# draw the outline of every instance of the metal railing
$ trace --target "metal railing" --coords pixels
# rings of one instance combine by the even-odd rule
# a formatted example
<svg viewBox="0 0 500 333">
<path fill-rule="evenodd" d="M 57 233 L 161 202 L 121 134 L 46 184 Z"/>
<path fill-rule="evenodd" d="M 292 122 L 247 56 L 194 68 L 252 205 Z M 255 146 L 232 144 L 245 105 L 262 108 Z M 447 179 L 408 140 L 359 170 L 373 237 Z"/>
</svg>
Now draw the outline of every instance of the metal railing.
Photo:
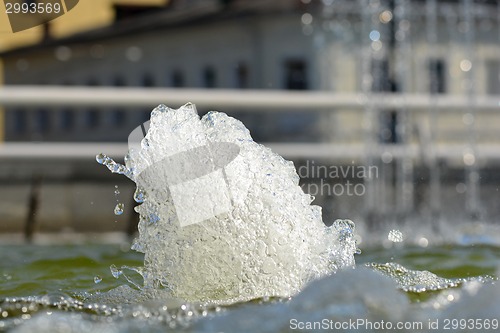
<svg viewBox="0 0 500 333">
<path fill-rule="evenodd" d="M 430 109 L 441 112 L 462 115 L 472 108 L 478 113 L 496 114 L 500 115 L 500 96 L 476 96 L 471 100 L 470 96 L 411 94 L 383 94 L 339 93 L 312 91 L 227 90 L 219 89 L 210 90 L 194 89 L 85 87 L 39 86 L 7 86 L 0 88 L 0 106 L 9 107 L 20 107 L 57 106 L 75 107 L 75 113 L 85 109 L 79 106 L 99 106 L 104 111 L 119 107 L 137 107 L 142 113 L 145 107 L 152 108 L 161 103 L 174 107 L 190 102 L 205 110 L 212 108 L 220 111 L 277 112 L 287 111 L 335 112 L 339 110 L 347 110 L 355 112 L 366 111 L 358 114 L 361 120 L 368 110 L 389 109 L 404 112 L 420 112 L 425 115 Z M 414 142 L 394 145 L 394 144 L 371 143 L 368 151 L 366 141 L 362 139 L 353 143 L 328 142 L 306 143 L 265 143 L 274 151 L 288 159 L 318 159 L 343 160 L 363 159 L 368 154 L 379 157 L 386 153 L 396 159 L 408 159 L 417 160 L 423 158 L 425 148 L 430 143 Z M 53 143 L 48 142 L 34 143 L 5 142 L 0 144 L 0 157 L 3 161 L 64 160 L 73 161 L 90 160 L 95 158 L 96 153 L 103 152 L 113 157 L 123 157 L 127 152 L 127 143 Z M 455 143 L 433 142 L 432 156 L 427 158 L 461 161 L 468 143 Z M 498 142 L 477 145 L 476 152 L 479 159 L 491 161 L 500 161 L 500 136 Z M 37 198 L 39 184 L 34 178 L 31 193 L 31 198 Z M 33 221 L 26 221 L 26 237 L 31 238 Z M 30 207 L 37 207 L 30 199 Z"/>
<path fill-rule="evenodd" d="M 462 113 L 472 106 L 477 111 L 483 113 L 500 113 L 500 96 L 475 96 L 472 105 L 469 97 L 452 95 L 406 94 L 386 94 L 375 93 L 368 95 L 357 93 L 337 93 L 318 91 L 292 91 L 201 89 L 141 88 L 40 86 L 5 86 L 0 89 L 0 105 L 5 107 L 14 106 L 28 107 L 33 106 L 98 106 L 153 107 L 162 103 L 174 107 L 192 102 L 205 109 L 213 108 L 223 111 L 228 109 L 245 110 L 245 112 L 262 111 L 270 112 L 311 110 L 311 111 L 348 109 L 358 113 L 366 108 L 394 109 L 406 112 L 419 112 L 433 110 Z M 58 158 L 81 159 L 91 157 L 97 151 L 106 151 L 112 156 L 123 156 L 127 151 L 126 144 L 96 143 L 39 143 L 35 145 L 27 143 L 6 143 L 0 146 L 0 157 L 9 158 Z M 346 144 L 342 143 L 269 143 L 268 145 L 278 153 L 288 158 L 358 158 L 366 154 L 363 143 Z M 377 155 L 387 151 L 395 157 L 419 157 L 420 151 L 416 144 L 404 145 L 388 145 L 378 144 L 373 154 Z M 435 147 L 436 157 L 446 159 L 461 156 L 465 145 L 457 144 L 440 144 Z M 489 159 L 500 159 L 500 150 L 497 144 L 478 146 L 478 156 Z M 114 108 L 102 108 L 103 112 Z"/>
<path fill-rule="evenodd" d="M 171 106 L 180 105 L 191 102 L 206 108 L 215 107 L 221 109 L 230 108 L 272 111 L 285 110 L 289 111 L 298 110 L 305 110 L 343 108 L 361 111 L 368 105 L 374 108 L 397 109 L 412 111 L 419 110 L 426 110 L 431 107 L 436 110 L 459 111 L 470 107 L 471 103 L 469 96 L 455 95 L 403 94 L 375 93 L 368 95 L 360 93 L 336 93 L 320 91 L 245 90 L 223 89 L 193 89 L 147 88 L 77 87 L 55 86 L 5 86 L 0 89 L 0 105 L 7 106 L 126 106 L 133 107 L 157 105 L 162 103 Z M 476 110 L 484 112 L 500 112 L 500 96 L 476 96 L 472 104 Z"/>
</svg>

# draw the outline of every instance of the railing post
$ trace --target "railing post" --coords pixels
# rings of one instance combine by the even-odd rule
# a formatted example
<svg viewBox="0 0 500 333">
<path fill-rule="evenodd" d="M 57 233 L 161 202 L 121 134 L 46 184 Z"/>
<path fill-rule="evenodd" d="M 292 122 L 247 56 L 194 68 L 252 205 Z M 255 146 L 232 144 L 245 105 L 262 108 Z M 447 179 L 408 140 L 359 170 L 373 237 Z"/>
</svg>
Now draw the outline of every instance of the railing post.
<svg viewBox="0 0 500 333">
<path fill-rule="evenodd" d="M 25 225 L 25 230 L 24 234 L 26 242 L 32 242 L 33 237 L 36 227 L 37 214 L 39 209 L 40 203 L 40 194 L 42 179 L 42 175 L 33 175 L 30 190 L 28 202 L 28 210 Z"/>
</svg>

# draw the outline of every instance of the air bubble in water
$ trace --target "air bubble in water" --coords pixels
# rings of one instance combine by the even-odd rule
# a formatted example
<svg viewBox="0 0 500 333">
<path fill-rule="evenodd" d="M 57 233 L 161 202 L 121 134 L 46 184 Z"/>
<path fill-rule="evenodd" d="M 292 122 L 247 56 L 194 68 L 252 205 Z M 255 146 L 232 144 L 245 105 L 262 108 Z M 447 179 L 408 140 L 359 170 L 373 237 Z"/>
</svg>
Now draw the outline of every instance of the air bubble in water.
<svg viewBox="0 0 500 333">
<path fill-rule="evenodd" d="M 117 215 L 122 215 L 124 211 L 124 204 L 122 203 L 117 203 L 114 209 L 114 214 Z"/>
</svg>

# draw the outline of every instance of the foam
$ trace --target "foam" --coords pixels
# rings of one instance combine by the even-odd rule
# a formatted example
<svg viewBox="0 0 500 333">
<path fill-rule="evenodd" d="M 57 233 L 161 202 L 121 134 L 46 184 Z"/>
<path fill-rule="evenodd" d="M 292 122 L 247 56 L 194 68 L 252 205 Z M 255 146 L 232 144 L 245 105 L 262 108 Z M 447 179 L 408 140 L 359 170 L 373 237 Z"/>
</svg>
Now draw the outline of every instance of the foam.
<svg viewBox="0 0 500 333">
<path fill-rule="evenodd" d="M 193 104 L 189 103 L 176 110 L 160 105 L 152 112 L 149 129 L 138 150 L 131 150 L 125 159 L 126 165 L 122 167 L 101 153 L 97 160 L 115 172 L 122 173 L 136 182 L 142 203 L 135 210 L 140 214 L 139 235 L 131 248 L 145 253 L 144 268 L 140 270 L 147 288 L 162 288 L 170 291 L 172 296 L 191 301 L 224 300 L 244 300 L 267 296 L 287 296 L 295 294 L 308 282 L 343 268 L 354 266 L 355 242 L 353 236 L 355 224 L 348 220 L 338 220 L 329 228 L 323 224 L 320 206 L 311 205 L 312 197 L 304 193 L 298 184 L 299 178 L 292 163 L 252 140 L 249 132 L 241 122 L 221 112 L 210 112 L 200 119 Z"/>
</svg>

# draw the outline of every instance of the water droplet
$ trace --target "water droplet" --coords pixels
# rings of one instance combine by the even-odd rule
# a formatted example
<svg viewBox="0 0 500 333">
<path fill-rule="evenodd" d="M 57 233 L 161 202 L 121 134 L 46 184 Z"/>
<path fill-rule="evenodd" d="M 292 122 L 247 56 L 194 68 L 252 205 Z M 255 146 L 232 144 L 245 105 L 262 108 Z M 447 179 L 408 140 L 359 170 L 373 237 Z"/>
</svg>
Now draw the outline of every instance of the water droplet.
<svg viewBox="0 0 500 333">
<path fill-rule="evenodd" d="M 471 61 L 467 59 L 462 59 L 460 63 L 460 68 L 463 72 L 467 72 L 471 70 L 472 68 L 472 63 Z"/>
<path fill-rule="evenodd" d="M 308 13 L 304 13 L 301 18 L 301 22 L 305 25 L 308 25 L 312 23 L 313 21 L 313 17 L 312 15 Z"/>
<path fill-rule="evenodd" d="M 114 264 L 110 266 L 110 270 L 113 277 L 117 279 L 123 274 L 123 272 L 122 270 L 117 268 Z"/>
<path fill-rule="evenodd" d="M 343 219 L 338 219 L 333 222 L 332 227 L 332 228 L 338 232 L 340 241 L 344 241 L 350 239 L 353 235 L 355 228 L 355 227 L 354 223 L 350 220 L 346 219 L 342 220 Z"/>
<path fill-rule="evenodd" d="M 420 245 L 422 247 L 427 247 L 429 243 L 427 239 L 428 238 L 422 237 L 418 240 L 418 245 Z"/>
<path fill-rule="evenodd" d="M 467 188 L 466 184 L 462 183 L 458 183 L 456 186 L 456 191 L 461 194 L 465 193 Z"/>
<path fill-rule="evenodd" d="M 463 155 L 463 158 L 465 165 L 470 166 L 474 165 L 476 160 L 475 155 L 472 153 L 468 152 Z"/>
<path fill-rule="evenodd" d="M 382 23 L 386 24 L 390 22 L 392 20 L 393 16 L 392 12 L 389 10 L 385 10 L 379 15 L 379 19 Z"/>
<path fill-rule="evenodd" d="M 398 243 L 403 241 L 403 235 L 401 231 L 397 230 L 394 229 L 389 232 L 388 237 L 389 240 L 395 243 Z"/>
<path fill-rule="evenodd" d="M 102 278 L 98 275 L 94 277 L 94 283 L 98 284 L 99 283 L 102 281 Z"/>
<path fill-rule="evenodd" d="M 124 210 L 124 204 L 122 203 L 117 203 L 117 204 L 114 209 L 114 214 L 117 215 L 122 215 Z"/>
<path fill-rule="evenodd" d="M 107 157 L 105 154 L 99 153 L 101 154 L 96 155 L 96 160 L 99 164 L 103 164 Z"/>
<path fill-rule="evenodd" d="M 379 40 L 381 35 L 380 36 L 380 32 L 376 30 L 372 30 L 369 35 L 369 38 L 373 41 L 377 41 Z"/>
<path fill-rule="evenodd" d="M 136 242 L 133 243 L 131 247 L 132 250 L 144 253 L 145 251 L 144 247 L 136 241 Z"/>
<path fill-rule="evenodd" d="M 137 187 L 136 191 L 134 193 L 134 200 L 138 203 L 143 203 L 145 198 L 145 193 L 143 188 L 139 187 Z"/>
</svg>

